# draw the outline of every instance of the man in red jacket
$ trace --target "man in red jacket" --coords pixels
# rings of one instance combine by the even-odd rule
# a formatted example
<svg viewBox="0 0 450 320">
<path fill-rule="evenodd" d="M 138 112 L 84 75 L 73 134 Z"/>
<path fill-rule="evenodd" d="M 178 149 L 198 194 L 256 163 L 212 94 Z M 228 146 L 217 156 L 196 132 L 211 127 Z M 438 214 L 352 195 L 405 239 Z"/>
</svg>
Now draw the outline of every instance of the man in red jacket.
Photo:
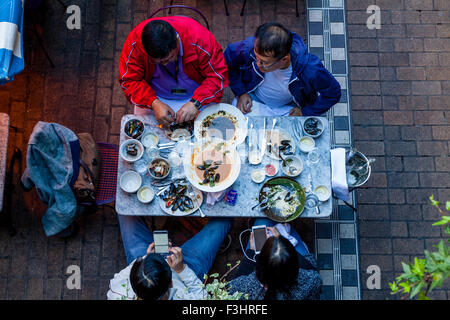
<svg viewBox="0 0 450 320">
<path fill-rule="evenodd" d="M 138 25 L 128 36 L 123 48 L 119 64 L 120 77 L 119 81 L 128 100 L 135 105 L 135 113 L 153 113 L 158 122 L 166 126 L 175 121 L 179 123 L 192 120 L 198 115 L 199 109 L 208 104 L 220 102 L 224 90 L 228 85 L 228 72 L 221 46 L 210 31 L 191 18 L 171 16 L 147 19 Z"/>
</svg>

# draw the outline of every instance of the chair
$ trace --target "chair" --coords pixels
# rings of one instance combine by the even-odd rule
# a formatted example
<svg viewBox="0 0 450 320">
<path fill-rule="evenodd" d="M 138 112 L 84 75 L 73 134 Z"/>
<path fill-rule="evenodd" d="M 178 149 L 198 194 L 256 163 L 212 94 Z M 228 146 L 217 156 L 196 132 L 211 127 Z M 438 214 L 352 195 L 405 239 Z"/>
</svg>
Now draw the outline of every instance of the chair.
<svg viewBox="0 0 450 320">
<path fill-rule="evenodd" d="M 192 10 L 198 13 L 203 19 L 205 23 L 207 29 L 210 31 L 209 23 L 208 22 L 206 18 L 203 14 L 202 12 L 195 8 L 183 5 L 169 5 L 169 6 L 159 8 L 150 15 L 149 18 L 151 18 L 157 14 L 159 12 L 166 9 L 169 9 L 169 14 L 171 13 L 171 9 L 174 8 L 182 8 Z M 171 4 L 172 4 L 173 1 L 171 1 Z"/>
<path fill-rule="evenodd" d="M 108 204 L 115 201 L 116 195 L 117 179 L 118 165 L 119 149 L 118 145 L 101 142 L 97 143 L 99 150 L 101 159 L 101 163 L 99 179 L 97 188 L 96 199 L 96 205 L 99 206 Z"/>
</svg>

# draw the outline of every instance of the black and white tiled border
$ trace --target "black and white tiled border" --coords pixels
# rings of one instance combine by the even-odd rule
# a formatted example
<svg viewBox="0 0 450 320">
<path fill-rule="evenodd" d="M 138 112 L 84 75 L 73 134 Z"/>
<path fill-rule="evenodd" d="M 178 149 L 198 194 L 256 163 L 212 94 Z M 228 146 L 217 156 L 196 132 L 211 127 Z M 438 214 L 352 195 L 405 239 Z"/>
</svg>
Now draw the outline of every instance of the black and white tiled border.
<svg viewBox="0 0 450 320">
<path fill-rule="evenodd" d="M 307 41 L 309 51 L 319 57 L 325 66 L 335 77 L 341 86 L 342 92 L 341 100 L 327 114 L 331 129 L 332 148 L 341 147 L 347 148 L 352 146 L 352 140 L 348 78 L 347 48 L 345 10 L 345 0 L 306 0 L 307 10 Z M 357 220 L 354 211 L 342 201 L 333 199 L 333 213 L 328 219 L 315 219 L 316 251 L 317 259 L 323 283 L 322 299 L 339 300 L 357 300 L 361 299 L 357 229 Z M 353 191 L 349 203 L 355 205 L 355 195 Z"/>
</svg>

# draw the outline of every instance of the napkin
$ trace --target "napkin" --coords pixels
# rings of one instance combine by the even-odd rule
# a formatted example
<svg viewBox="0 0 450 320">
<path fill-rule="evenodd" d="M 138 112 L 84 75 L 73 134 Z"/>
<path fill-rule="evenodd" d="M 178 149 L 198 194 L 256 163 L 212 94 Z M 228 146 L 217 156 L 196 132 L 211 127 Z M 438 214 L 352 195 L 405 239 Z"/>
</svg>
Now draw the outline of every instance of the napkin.
<svg viewBox="0 0 450 320">
<path fill-rule="evenodd" d="M 207 196 L 206 198 L 206 202 L 208 205 L 212 205 L 219 201 L 221 201 L 225 195 L 229 188 L 225 189 L 225 190 L 217 192 L 206 192 Z"/>
<path fill-rule="evenodd" d="M 294 247 L 298 244 L 298 240 L 292 236 L 290 234 L 290 230 L 291 226 L 287 223 L 279 223 L 275 225 L 275 226 L 280 233 L 283 237 L 289 240 Z M 270 236 L 272 236 L 272 232 L 268 230 L 269 237 Z"/>
<path fill-rule="evenodd" d="M 331 154 L 332 179 L 332 189 L 335 195 L 340 199 L 345 201 L 349 201 L 349 194 L 346 176 L 346 164 L 345 148 L 337 148 L 330 150 Z"/>
</svg>

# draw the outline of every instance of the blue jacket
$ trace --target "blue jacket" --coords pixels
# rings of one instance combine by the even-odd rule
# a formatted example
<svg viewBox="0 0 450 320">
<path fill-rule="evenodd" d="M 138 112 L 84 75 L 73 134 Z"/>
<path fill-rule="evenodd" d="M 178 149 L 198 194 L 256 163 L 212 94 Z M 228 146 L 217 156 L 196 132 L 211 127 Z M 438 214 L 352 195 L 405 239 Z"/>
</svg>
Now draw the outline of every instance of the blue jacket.
<svg viewBox="0 0 450 320">
<path fill-rule="evenodd" d="M 322 115 L 341 99 L 341 89 L 339 84 L 333 76 L 323 65 L 318 57 L 309 53 L 301 37 L 293 32 L 293 43 L 290 51 L 292 68 L 293 72 L 289 84 L 289 90 L 293 96 L 293 100 L 302 110 L 303 116 L 317 115 Z M 229 74 L 230 86 L 234 94 L 238 96 L 248 92 L 254 91 L 264 80 L 264 73 L 259 70 L 253 50 L 255 37 L 250 37 L 242 41 L 233 43 L 228 46 L 224 53 L 225 59 L 229 69 Z"/>
</svg>

